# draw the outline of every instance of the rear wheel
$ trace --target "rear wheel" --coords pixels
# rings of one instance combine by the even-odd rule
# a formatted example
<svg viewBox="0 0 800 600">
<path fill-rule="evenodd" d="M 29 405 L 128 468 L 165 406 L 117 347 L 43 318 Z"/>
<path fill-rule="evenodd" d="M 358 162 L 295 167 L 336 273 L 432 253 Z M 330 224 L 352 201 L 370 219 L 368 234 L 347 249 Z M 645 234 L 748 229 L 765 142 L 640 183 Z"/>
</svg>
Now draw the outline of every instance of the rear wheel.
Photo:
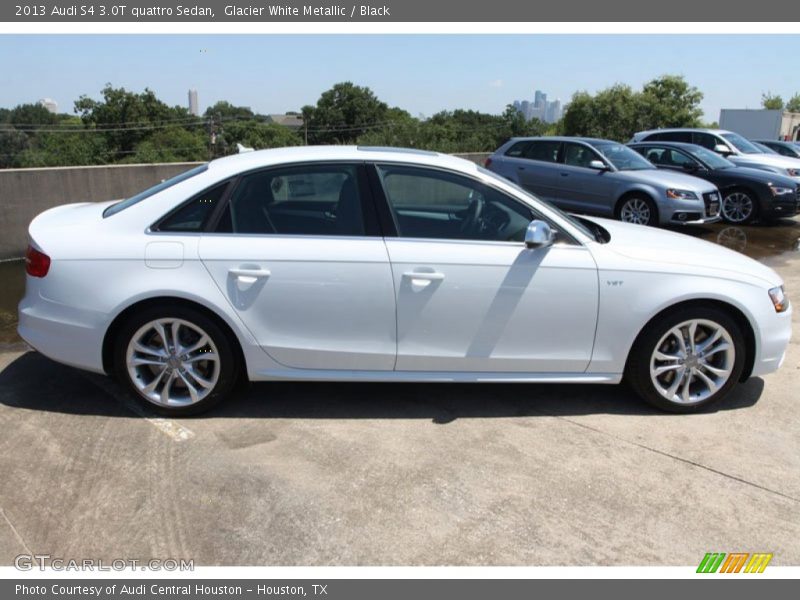
<svg viewBox="0 0 800 600">
<path fill-rule="evenodd" d="M 158 413 L 173 416 L 196 414 L 208 409 L 228 396 L 236 384 L 237 372 L 232 344 L 226 335 L 214 321 L 201 312 L 187 307 L 165 307 L 154 306 L 137 313 L 125 322 L 117 335 L 114 356 L 115 373 L 134 393 L 139 400 Z"/>
<path fill-rule="evenodd" d="M 749 223 L 755 219 L 757 215 L 757 206 L 754 198 L 751 193 L 745 190 L 738 189 L 726 192 L 722 199 L 720 212 L 724 220 L 730 223 L 741 224 Z"/>
<path fill-rule="evenodd" d="M 638 195 L 626 197 L 621 201 L 617 210 L 617 218 L 621 221 L 629 223 L 644 225 L 658 225 L 658 213 L 655 204 L 648 198 Z"/>
<path fill-rule="evenodd" d="M 635 391 L 646 401 L 659 408 L 672 412 L 695 412 L 723 399 L 738 382 L 744 366 L 744 338 L 736 321 L 723 310 L 713 307 L 694 307 L 668 314 L 654 322 L 640 335 L 632 349 L 625 377 Z"/>
</svg>

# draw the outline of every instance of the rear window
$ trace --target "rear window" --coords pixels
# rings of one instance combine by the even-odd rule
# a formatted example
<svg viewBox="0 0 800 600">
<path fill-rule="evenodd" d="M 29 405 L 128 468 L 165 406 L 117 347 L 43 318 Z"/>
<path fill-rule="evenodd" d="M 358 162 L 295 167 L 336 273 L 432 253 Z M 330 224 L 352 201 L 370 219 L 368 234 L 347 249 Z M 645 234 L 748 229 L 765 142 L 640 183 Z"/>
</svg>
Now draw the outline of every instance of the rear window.
<svg viewBox="0 0 800 600">
<path fill-rule="evenodd" d="M 189 179 L 207 170 L 209 165 L 204 164 L 179 174 L 169 179 L 163 181 L 129 198 L 108 207 L 103 214 L 103 218 L 108 217 L 118 213 L 140 202 L 145 199 L 173 186 L 181 182 Z"/>
<path fill-rule="evenodd" d="M 531 142 L 523 141 L 514 144 L 506 151 L 505 155 L 511 157 L 520 157 L 524 155 L 526 150 Z"/>
</svg>

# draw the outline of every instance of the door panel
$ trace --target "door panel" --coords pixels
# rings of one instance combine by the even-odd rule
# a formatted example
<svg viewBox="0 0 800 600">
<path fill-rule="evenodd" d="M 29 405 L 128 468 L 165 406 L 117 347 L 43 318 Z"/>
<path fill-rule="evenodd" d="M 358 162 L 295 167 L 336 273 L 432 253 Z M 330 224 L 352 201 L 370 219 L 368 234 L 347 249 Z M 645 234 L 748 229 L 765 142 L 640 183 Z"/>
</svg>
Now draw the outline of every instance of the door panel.
<svg viewBox="0 0 800 600">
<path fill-rule="evenodd" d="M 585 247 L 558 244 L 549 248 L 530 250 L 519 244 L 483 242 L 386 239 L 397 292 L 398 355 L 396 370 L 404 371 L 583 372 L 590 362 L 598 308 L 598 283 L 595 263 Z"/>
<path fill-rule="evenodd" d="M 311 369 L 393 370 L 396 355 L 394 289 L 386 248 L 381 238 L 317 238 L 309 236 L 268 236 L 204 235 L 200 242 L 200 257 L 214 280 L 260 345 L 274 360 L 288 367 Z"/>
</svg>

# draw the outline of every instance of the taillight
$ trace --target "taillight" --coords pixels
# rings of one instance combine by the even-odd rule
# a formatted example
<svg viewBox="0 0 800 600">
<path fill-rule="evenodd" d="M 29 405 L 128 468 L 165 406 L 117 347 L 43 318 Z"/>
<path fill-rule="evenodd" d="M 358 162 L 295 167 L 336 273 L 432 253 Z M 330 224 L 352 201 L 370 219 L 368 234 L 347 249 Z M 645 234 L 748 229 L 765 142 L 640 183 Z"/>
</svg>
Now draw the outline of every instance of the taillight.
<svg viewBox="0 0 800 600">
<path fill-rule="evenodd" d="M 492 161 L 491 157 L 487 157 L 484 162 L 484 166 L 487 168 L 489 168 L 492 163 Z"/>
<path fill-rule="evenodd" d="M 30 245 L 29 245 L 26 252 L 26 271 L 28 275 L 42 278 L 46 276 L 49 270 L 51 262 L 50 257 Z"/>
</svg>

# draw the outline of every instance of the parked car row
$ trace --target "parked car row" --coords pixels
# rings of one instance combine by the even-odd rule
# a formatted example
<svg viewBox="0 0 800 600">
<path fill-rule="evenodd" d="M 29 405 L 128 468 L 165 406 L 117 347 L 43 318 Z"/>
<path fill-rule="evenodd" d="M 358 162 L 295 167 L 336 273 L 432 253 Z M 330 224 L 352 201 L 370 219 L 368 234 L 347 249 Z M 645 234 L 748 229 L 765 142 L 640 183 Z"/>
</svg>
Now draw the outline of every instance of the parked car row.
<svg viewBox="0 0 800 600">
<path fill-rule="evenodd" d="M 628 145 L 604 139 L 566 137 L 513 138 L 495 151 L 486 161 L 487 168 L 564 210 L 615 218 L 626 222 L 645 225 L 694 224 L 709 223 L 722 219 L 735 224 L 772 220 L 795 215 L 800 209 L 800 159 L 762 150 L 736 133 L 710 129 L 665 129 L 637 133 Z"/>
</svg>

